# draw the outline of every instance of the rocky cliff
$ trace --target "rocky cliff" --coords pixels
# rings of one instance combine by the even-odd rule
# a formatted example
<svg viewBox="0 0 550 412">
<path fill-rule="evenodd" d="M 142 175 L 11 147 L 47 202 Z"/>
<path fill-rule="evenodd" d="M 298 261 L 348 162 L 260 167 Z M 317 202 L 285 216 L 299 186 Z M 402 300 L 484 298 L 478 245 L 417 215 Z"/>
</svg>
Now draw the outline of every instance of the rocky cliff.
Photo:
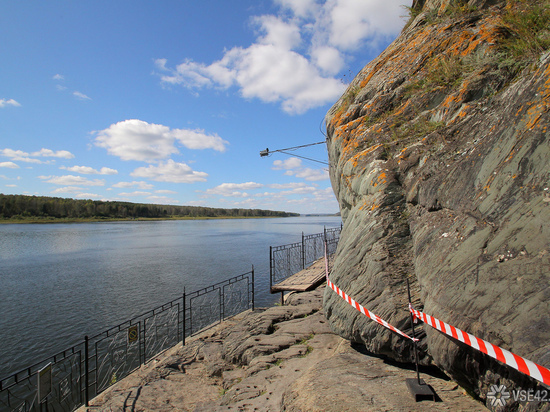
<svg viewBox="0 0 550 412">
<path fill-rule="evenodd" d="M 341 98 L 326 115 L 331 182 L 340 205 L 344 225 L 331 280 L 360 303 L 405 332 L 410 332 L 406 280 L 410 281 L 414 307 L 546 367 L 550 367 L 550 144 L 548 127 L 550 123 L 550 1 L 546 0 L 417 0 L 410 9 L 410 20 L 398 38 L 358 74 Z M 421 363 L 434 364 L 483 401 L 491 384 L 500 383 L 512 387 L 533 388 L 537 383 L 508 367 L 426 326 L 420 333 Z M 324 294 L 324 309 L 332 329 L 349 340 L 364 343 L 370 351 L 406 361 L 413 360 L 412 345 L 361 315 L 329 289 Z"/>
</svg>

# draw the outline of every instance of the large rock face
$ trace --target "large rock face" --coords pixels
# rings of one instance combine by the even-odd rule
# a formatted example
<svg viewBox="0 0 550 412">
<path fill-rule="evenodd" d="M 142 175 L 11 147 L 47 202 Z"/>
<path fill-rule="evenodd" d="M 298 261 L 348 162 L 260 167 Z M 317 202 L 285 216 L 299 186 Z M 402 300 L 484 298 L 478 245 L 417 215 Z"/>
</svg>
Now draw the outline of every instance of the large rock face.
<svg viewBox="0 0 550 412">
<path fill-rule="evenodd" d="M 429 0 L 414 3 L 410 25 L 382 54 L 363 69 L 326 116 L 331 181 L 340 205 L 344 225 L 331 280 L 356 300 L 406 333 L 410 331 L 406 282 L 409 278 L 414 307 L 544 366 L 550 368 L 550 147 L 548 127 L 550 123 L 550 54 L 542 46 L 518 50 L 522 34 L 518 16 L 528 16 L 536 6 L 535 14 L 550 16 L 549 1 L 479 1 L 461 2 Z M 420 332 L 421 361 L 436 364 L 475 395 L 485 399 L 489 386 L 498 383 L 512 387 L 533 388 L 536 382 L 496 361 L 426 326 Z M 363 342 L 370 351 L 386 354 L 399 360 L 412 361 L 412 344 L 362 316 L 331 290 L 325 291 L 325 310 L 332 328 L 350 341 Z M 540 31 L 531 26 L 533 37 L 548 38 L 548 25 Z"/>
</svg>

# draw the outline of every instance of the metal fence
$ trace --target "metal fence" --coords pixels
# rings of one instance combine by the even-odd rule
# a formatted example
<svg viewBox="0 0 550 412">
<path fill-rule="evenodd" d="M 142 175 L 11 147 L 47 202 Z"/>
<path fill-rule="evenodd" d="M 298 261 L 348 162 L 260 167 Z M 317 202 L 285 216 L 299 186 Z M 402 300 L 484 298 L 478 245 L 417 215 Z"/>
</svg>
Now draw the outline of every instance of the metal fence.
<svg viewBox="0 0 550 412">
<path fill-rule="evenodd" d="M 254 309 L 254 267 L 251 271 L 197 291 L 188 294 L 184 292 L 182 296 L 92 337 L 86 336 L 84 340 L 76 345 L 10 376 L 0 381 L 0 412 L 9 411 L 72 411 L 83 405 L 88 405 L 88 401 L 162 352 L 180 342 L 185 343 L 185 338 L 250 308 Z"/>
<path fill-rule="evenodd" d="M 321 233 L 309 235 L 302 234 L 302 241 L 290 244 L 270 247 L 270 288 L 296 273 L 308 267 L 317 260 L 324 256 L 324 245 L 326 239 L 328 255 L 335 253 L 340 236 L 342 226 L 334 228 L 326 229 Z"/>
</svg>

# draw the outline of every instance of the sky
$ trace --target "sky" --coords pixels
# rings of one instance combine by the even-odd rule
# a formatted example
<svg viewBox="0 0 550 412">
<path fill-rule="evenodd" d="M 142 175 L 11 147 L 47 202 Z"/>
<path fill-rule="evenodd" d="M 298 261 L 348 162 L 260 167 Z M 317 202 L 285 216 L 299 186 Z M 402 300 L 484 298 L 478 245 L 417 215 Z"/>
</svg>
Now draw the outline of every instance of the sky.
<svg viewBox="0 0 550 412">
<path fill-rule="evenodd" d="M 0 5 L 0 193 L 177 205 L 278 210 L 300 213 L 338 213 L 338 206 L 328 175 L 326 144 L 318 144 L 282 153 L 277 150 L 324 142 L 324 117 L 356 74 L 396 38 L 405 22 L 407 0 L 162 0 L 156 1 L 134 0 L 48 0 L 1 0 Z M 259 152 L 269 147 L 270 156 L 261 157 Z"/>
</svg>

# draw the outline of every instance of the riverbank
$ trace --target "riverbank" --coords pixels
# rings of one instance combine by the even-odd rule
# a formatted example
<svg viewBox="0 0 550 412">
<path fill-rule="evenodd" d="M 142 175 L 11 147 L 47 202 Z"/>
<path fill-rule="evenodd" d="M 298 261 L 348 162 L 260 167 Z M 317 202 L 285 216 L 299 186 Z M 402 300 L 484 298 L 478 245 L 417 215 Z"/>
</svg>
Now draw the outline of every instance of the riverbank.
<svg viewBox="0 0 550 412">
<path fill-rule="evenodd" d="M 147 218 L 143 217 L 133 218 L 56 218 L 52 217 L 34 218 L 35 217 L 16 219 L 12 218 L 8 219 L 0 219 L 0 224 L 28 224 L 57 223 L 86 223 L 109 222 L 125 222 L 148 221 L 165 221 L 188 220 L 203 220 L 252 219 L 283 218 L 292 217 L 290 216 L 208 216 L 169 216 L 171 217 Z"/>
<path fill-rule="evenodd" d="M 390 411 L 455 411 L 459 410 L 486 411 L 484 406 L 470 397 L 457 385 L 436 369 L 421 369 L 421 377 L 433 387 L 439 398 L 438 402 L 425 401 L 416 403 L 408 391 L 404 380 L 416 377 L 412 365 L 399 364 L 369 353 L 334 334 L 329 327 L 322 310 L 323 285 L 315 291 L 290 294 L 285 305 L 245 312 L 189 339 L 184 346 L 179 345 L 160 355 L 92 400 L 89 408 L 83 407 L 78 411 L 225 411 L 230 410 L 281 411 Z"/>
</svg>

